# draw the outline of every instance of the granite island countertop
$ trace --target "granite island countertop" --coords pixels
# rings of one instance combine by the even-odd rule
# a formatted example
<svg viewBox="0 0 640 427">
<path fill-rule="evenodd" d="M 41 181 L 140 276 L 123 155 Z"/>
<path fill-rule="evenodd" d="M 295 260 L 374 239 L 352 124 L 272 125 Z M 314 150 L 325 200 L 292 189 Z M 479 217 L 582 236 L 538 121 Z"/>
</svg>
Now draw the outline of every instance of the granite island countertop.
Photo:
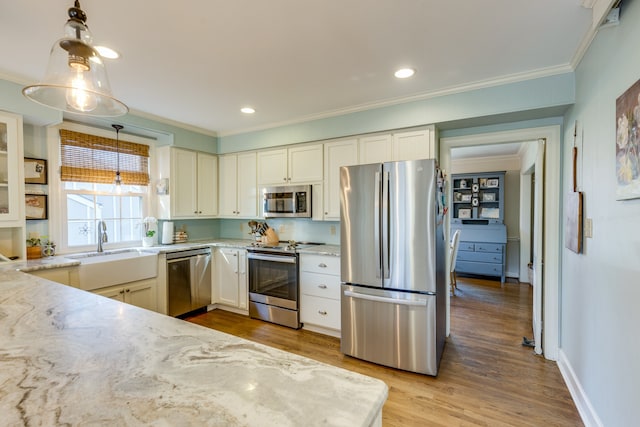
<svg viewBox="0 0 640 427">
<path fill-rule="evenodd" d="M 0 381 L 2 385 L 0 412 L 6 425 L 134 425 L 295 426 L 299 425 L 364 426 L 381 423 L 381 409 L 387 397 L 387 386 L 378 380 L 163 315 L 29 275 L 8 266 L 0 268 Z"/>
</svg>

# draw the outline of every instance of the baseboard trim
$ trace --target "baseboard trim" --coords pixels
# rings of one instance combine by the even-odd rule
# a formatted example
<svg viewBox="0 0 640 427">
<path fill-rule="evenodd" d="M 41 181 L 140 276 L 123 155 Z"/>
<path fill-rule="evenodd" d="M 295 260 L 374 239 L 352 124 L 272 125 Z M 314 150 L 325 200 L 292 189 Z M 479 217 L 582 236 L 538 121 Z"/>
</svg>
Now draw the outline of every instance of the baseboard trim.
<svg viewBox="0 0 640 427">
<path fill-rule="evenodd" d="M 581 417 L 585 427 L 603 427 L 603 424 L 593 407 L 588 397 L 584 391 L 579 380 L 576 376 L 565 354 L 561 348 L 559 354 L 558 365 L 559 369 Z"/>
</svg>

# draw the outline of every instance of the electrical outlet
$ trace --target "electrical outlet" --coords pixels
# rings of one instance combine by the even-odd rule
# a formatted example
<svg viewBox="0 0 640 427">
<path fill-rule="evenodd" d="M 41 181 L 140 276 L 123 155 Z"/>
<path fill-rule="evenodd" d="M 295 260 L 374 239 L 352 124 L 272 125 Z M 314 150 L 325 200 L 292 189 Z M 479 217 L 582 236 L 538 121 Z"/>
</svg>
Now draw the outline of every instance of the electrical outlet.
<svg viewBox="0 0 640 427">
<path fill-rule="evenodd" d="M 336 228 L 333 224 L 331 227 L 330 225 L 330 233 L 331 235 L 335 235 L 336 233 Z"/>
<path fill-rule="evenodd" d="M 280 225 L 278 229 L 279 234 L 283 234 L 285 231 L 285 227 L 284 225 Z"/>
<path fill-rule="evenodd" d="M 584 223 L 584 237 L 587 238 L 592 238 L 593 236 L 593 228 L 592 219 L 590 218 L 585 218 Z"/>
</svg>

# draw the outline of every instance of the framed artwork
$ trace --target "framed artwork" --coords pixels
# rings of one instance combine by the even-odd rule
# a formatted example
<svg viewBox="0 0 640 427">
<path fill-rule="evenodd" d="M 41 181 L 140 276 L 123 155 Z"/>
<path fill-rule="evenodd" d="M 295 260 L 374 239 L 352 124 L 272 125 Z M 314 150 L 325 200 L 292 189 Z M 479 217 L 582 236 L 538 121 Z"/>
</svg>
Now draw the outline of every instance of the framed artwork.
<svg viewBox="0 0 640 427">
<path fill-rule="evenodd" d="M 616 175 L 617 179 L 616 200 L 622 200 L 640 198 L 640 83 L 639 79 L 616 100 Z"/>
<path fill-rule="evenodd" d="M 482 201 L 485 202 L 494 202 L 496 199 L 496 194 L 494 193 L 483 193 L 482 196 Z"/>
<path fill-rule="evenodd" d="M 486 182 L 486 186 L 489 188 L 494 188 L 498 187 L 499 183 L 499 179 L 487 179 Z"/>
<path fill-rule="evenodd" d="M 479 181 L 479 186 L 482 188 L 487 186 L 487 179 L 485 178 L 480 178 Z"/>
<path fill-rule="evenodd" d="M 470 202 L 472 197 L 471 194 L 462 194 L 461 197 L 461 201 L 464 202 Z"/>
<path fill-rule="evenodd" d="M 24 169 L 25 183 L 30 184 L 47 184 L 47 161 L 43 159 L 24 158 Z"/>
<path fill-rule="evenodd" d="M 458 218 L 466 219 L 467 218 L 471 218 L 471 209 L 459 209 L 458 214 Z"/>
<path fill-rule="evenodd" d="M 48 214 L 47 205 L 47 195 L 41 195 L 25 194 L 25 205 L 26 219 L 47 219 L 47 212 Z"/>
<path fill-rule="evenodd" d="M 499 219 L 500 211 L 498 208 L 482 208 L 481 210 L 480 217 L 483 218 L 495 219 Z"/>
</svg>

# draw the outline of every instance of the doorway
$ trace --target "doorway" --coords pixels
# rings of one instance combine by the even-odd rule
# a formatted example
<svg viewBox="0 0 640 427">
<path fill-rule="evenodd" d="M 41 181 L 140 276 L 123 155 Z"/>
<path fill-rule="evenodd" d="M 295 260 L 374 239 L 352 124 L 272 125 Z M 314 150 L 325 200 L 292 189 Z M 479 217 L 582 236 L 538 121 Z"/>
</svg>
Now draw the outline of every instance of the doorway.
<svg viewBox="0 0 640 427">
<path fill-rule="evenodd" d="M 561 126 L 547 126 L 549 127 L 532 128 L 510 131 L 487 133 L 457 137 L 440 138 L 441 166 L 448 174 L 451 169 L 451 150 L 460 147 L 468 147 L 540 140 L 547 140 L 547 148 L 542 154 L 545 166 L 545 180 L 543 186 L 541 213 L 542 223 L 536 230 L 540 233 L 540 266 L 544 258 L 545 271 L 540 270 L 540 295 L 544 295 L 544 300 L 539 301 L 541 316 L 536 320 L 542 334 L 541 318 L 545 319 L 544 335 L 536 344 L 547 359 L 557 360 L 559 347 L 559 312 L 560 248 L 561 211 L 560 194 L 561 185 L 560 156 L 561 149 L 560 138 Z M 538 153 L 525 153 L 522 164 L 536 164 L 535 157 Z M 521 265 L 529 252 L 526 248 L 521 254 Z M 449 313 L 447 313 L 447 335 L 450 330 Z M 446 229 L 449 229 L 450 216 L 446 216 Z M 522 246 L 529 246 L 529 241 L 521 242 Z M 520 268 L 521 272 L 527 270 Z M 450 301 L 448 296 L 448 308 Z"/>
</svg>

